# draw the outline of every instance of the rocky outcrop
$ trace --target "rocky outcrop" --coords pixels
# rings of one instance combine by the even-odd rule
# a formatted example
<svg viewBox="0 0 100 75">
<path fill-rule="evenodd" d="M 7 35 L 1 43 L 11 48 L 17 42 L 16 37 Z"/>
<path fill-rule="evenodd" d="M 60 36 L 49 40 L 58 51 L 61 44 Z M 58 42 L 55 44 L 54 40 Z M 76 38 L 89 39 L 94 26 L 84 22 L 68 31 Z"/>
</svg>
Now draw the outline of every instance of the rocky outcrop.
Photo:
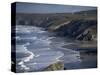
<svg viewBox="0 0 100 75">
<path fill-rule="evenodd" d="M 95 42 L 97 39 L 97 27 L 95 25 L 87 29 L 82 33 L 78 36 L 77 37 L 78 41 L 79 40 L 92 41 L 94 40 Z"/>
<path fill-rule="evenodd" d="M 64 70 L 64 64 L 62 62 L 59 62 L 52 64 L 43 70 L 46 71 L 51 71 L 60 70 Z"/>
<path fill-rule="evenodd" d="M 73 20 L 67 24 L 61 26 L 55 29 L 53 28 L 55 30 L 51 30 L 57 33 L 57 35 L 62 36 L 66 36 L 80 40 L 86 39 L 87 40 L 92 40 L 93 27 L 95 27 L 95 31 L 96 29 L 96 24 L 97 26 L 96 20 Z"/>
<path fill-rule="evenodd" d="M 96 29 L 97 25 L 97 11 L 95 10 L 91 10 L 87 11 L 84 11 L 78 12 L 71 14 L 73 13 L 60 13 L 44 14 L 31 14 L 17 13 L 16 16 L 16 24 L 27 25 L 32 25 L 42 27 L 49 31 L 57 33 L 56 34 L 56 35 L 61 36 L 66 36 L 74 39 L 81 40 L 92 40 L 97 36 L 93 34 L 94 32 L 92 28 L 94 27 L 95 29 L 94 28 L 95 32 L 97 28 Z"/>
</svg>

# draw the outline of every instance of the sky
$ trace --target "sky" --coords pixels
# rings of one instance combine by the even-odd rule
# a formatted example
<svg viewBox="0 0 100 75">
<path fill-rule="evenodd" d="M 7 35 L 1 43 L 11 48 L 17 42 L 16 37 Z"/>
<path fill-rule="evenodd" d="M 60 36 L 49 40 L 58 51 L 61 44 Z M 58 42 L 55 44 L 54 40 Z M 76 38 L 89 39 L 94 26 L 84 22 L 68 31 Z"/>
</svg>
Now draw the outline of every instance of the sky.
<svg viewBox="0 0 100 75">
<path fill-rule="evenodd" d="M 91 10 L 96 9 L 96 7 L 85 6 L 81 6 L 69 5 L 64 5 L 50 4 L 45 4 L 33 3 L 29 3 L 17 2 L 16 5 L 16 12 L 19 13 L 63 13 L 76 12 L 80 11 Z"/>
</svg>

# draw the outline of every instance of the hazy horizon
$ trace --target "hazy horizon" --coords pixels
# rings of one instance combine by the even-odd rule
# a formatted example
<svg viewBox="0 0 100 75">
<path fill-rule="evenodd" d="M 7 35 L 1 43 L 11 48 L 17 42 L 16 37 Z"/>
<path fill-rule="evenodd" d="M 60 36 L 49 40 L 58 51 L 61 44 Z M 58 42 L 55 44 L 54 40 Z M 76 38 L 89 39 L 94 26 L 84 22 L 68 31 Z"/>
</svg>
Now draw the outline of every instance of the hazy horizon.
<svg viewBox="0 0 100 75">
<path fill-rule="evenodd" d="M 38 3 L 27 3 L 21 2 L 17 2 L 16 5 L 16 13 L 70 13 L 82 11 L 91 10 L 96 10 L 97 8 L 98 7 L 84 6 L 80 6 L 70 5 L 66 5 L 52 4 L 46 4 L 40 3 L 42 4 Z"/>
</svg>

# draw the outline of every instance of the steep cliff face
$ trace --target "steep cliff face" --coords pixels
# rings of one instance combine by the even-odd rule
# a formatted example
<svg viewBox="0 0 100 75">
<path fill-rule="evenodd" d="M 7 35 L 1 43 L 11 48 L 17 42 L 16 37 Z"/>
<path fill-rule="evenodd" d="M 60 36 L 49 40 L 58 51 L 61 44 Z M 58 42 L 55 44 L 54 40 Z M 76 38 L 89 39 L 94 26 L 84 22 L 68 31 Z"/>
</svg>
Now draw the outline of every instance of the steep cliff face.
<svg viewBox="0 0 100 75">
<path fill-rule="evenodd" d="M 92 41 L 97 41 L 97 26 L 95 25 L 92 26 L 84 30 L 83 33 L 82 33 L 75 38 L 79 40 Z"/>
<path fill-rule="evenodd" d="M 90 40 L 92 39 L 93 29 L 95 30 L 96 30 L 96 26 L 97 24 L 96 20 L 73 20 L 71 21 L 67 24 L 65 24 L 61 26 L 60 27 L 53 30 L 54 31 L 58 34 L 56 35 L 62 36 L 66 36 L 78 39 L 78 40 L 82 40 L 87 37 L 89 41 Z M 94 27 L 95 28 L 93 28 L 93 27 Z"/>
<path fill-rule="evenodd" d="M 17 13 L 16 16 L 17 14 L 16 20 L 16 24 L 27 25 L 32 25 L 42 27 L 49 31 L 54 32 L 57 34 L 55 35 L 61 36 L 65 36 L 79 40 L 92 40 L 96 38 L 96 34 L 93 33 L 97 31 L 96 28 L 97 30 L 96 26 L 97 28 L 97 12 L 96 10 L 92 10 L 90 11 L 84 11 L 71 14 L 73 13 L 63 13 L 47 14 L 29 14 Z"/>
</svg>

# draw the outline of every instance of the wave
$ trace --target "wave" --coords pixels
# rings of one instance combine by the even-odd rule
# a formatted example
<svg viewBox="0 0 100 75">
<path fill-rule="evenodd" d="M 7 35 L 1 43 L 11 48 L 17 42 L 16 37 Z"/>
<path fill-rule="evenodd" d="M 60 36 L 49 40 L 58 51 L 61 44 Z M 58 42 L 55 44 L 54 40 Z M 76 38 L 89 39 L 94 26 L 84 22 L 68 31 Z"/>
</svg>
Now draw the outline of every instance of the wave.
<svg viewBox="0 0 100 75">
<path fill-rule="evenodd" d="M 56 37 L 51 37 L 47 36 L 50 34 L 48 32 L 43 30 L 42 28 L 30 26 L 25 26 L 17 25 L 16 30 L 16 64 L 17 62 L 16 66 L 17 64 L 16 69 L 19 71 L 29 71 L 33 70 L 33 71 L 45 68 L 50 65 L 54 63 L 55 62 L 60 61 L 60 58 L 63 56 L 65 55 L 60 51 L 53 51 L 55 50 L 51 49 L 52 47 L 51 43 L 53 42 L 50 40 Z"/>
</svg>

